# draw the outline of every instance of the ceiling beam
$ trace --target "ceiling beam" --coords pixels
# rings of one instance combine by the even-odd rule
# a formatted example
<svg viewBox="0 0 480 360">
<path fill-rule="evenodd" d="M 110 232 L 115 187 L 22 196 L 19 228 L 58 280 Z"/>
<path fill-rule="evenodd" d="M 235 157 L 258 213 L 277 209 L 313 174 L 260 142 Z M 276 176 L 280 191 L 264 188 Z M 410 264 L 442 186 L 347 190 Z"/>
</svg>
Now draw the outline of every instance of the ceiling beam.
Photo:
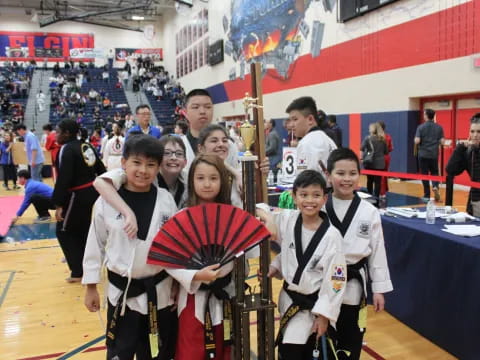
<svg viewBox="0 0 480 360">
<path fill-rule="evenodd" d="M 87 20 L 80 19 L 76 20 L 70 20 L 72 21 L 82 23 L 107 27 L 112 28 L 124 30 L 139 32 L 143 32 L 143 29 L 137 28 L 133 28 L 126 25 L 120 24 L 111 24 L 101 23 L 93 21 Z"/>
</svg>

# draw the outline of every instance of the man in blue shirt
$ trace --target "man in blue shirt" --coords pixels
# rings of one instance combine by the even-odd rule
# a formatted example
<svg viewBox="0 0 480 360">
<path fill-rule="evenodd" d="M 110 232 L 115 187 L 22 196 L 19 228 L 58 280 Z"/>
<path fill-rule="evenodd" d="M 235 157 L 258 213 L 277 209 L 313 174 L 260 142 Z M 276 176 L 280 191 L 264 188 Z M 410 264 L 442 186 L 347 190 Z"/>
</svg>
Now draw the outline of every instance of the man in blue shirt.
<svg viewBox="0 0 480 360">
<path fill-rule="evenodd" d="M 129 129 L 126 135 L 126 139 L 131 132 L 141 132 L 152 136 L 158 139 L 161 137 L 161 133 L 158 128 L 150 125 L 151 111 L 150 106 L 146 104 L 142 104 L 137 106 L 136 110 L 137 124 Z"/>
<path fill-rule="evenodd" d="M 52 201 L 53 188 L 41 182 L 31 179 L 31 176 L 28 170 L 20 170 L 17 175 L 19 184 L 25 187 L 25 194 L 24 199 L 18 211 L 16 216 L 11 222 L 16 222 L 20 216 L 21 217 L 30 204 L 33 204 L 38 214 L 37 219 L 33 222 L 37 223 L 49 221 L 51 217 L 48 210 L 54 210 L 55 207 Z"/>
<path fill-rule="evenodd" d="M 21 136 L 24 138 L 27 157 L 28 161 L 31 171 L 31 175 L 32 179 L 38 181 L 42 182 L 42 177 L 41 173 L 44 161 L 43 151 L 40 145 L 38 138 L 32 132 L 27 130 L 26 126 L 22 124 L 15 126 L 15 130 L 19 136 Z"/>
</svg>

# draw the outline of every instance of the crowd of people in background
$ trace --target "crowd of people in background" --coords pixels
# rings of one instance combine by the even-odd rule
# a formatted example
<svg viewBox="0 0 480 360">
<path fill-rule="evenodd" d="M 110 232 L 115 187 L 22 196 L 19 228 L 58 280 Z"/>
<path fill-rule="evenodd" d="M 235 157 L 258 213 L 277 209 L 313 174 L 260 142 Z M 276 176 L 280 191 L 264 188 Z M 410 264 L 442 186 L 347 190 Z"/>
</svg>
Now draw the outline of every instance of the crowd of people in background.
<svg viewBox="0 0 480 360">
<path fill-rule="evenodd" d="M 115 160 L 129 131 L 146 131 L 139 122 L 139 117 L 132 113 L 127 104 L 118 104 L 111 100 L 108 90 L 110 82 L 126 90 L 143 91 L 150 95 L 154 100 L 169 101 L 174 108 L 171 118 L 171 124 L 164 126 L 149 123 L 149 132 L 153 131 L 158 134 L 176 134 L 180 136 L 188 136 L 190 125 L 186 118 L 185 105 L 185 91 L 178 81 L 161 66 L 157 67 L 148 57 L 139 57 L 125 62 L 125 66 L 116 73 L 119 77 L 113 78 L 109 65 L 103 66 L 100 70 L 96 69 L 93 63 L 66 61 L 62 68 L 58 62 L 53 66 L 53 75 L 49 80 L 49 94 L 45 94 L 40 91 L 36 95 L 36 105 L 40 112 L 45 110 L 46 96 L 50 97 L 52 109 L 51 124 L 44 128 L 46 135 L 54 130 L 56 124 L 63 120 L 73 120 L 83 129 L 84 137 L 104 160 L 109 169 L 119 165 Z M 33 71 L 37 66 L 34 61 L 30 63 L 12 63 L 6 62 L 0 73 L 0 120 L 3 124 L 2 135 L 4 147 L 1 163 L 6 174 L 6 181 L 14 181 L 15 173 L 10 167 L 13 161 L 6 151 L 9 147 L 9 143 L 15 141 L 15 127 L 24 122 L 25 105 L 15 101 L 27 98 Z M 320 130 L 338 147 L 342 147 L 343 133 L 335 115 L 329 114 L 317 109 L 311 129 L 301 137 L 295 136 L 294 121 L 290 115 L 284 122 L 268 119 L 265 123 L 265 136 L 273 182 L 278 182 L 282 164 L 282 147 L 297 147 L 301 138 L 309 135 L 312 130 Z M 428 108 L 425 112 L 425 124 L 420 126 L 415 137 L 419 167 L 423 174 L 437 175 L 438 154 L 435 150 L 442 144 L 443 136 L 442 128 L 433 121 L 436 112 Z M 392 138 L 385 130 L 385 123 L 380 121 L 369 125 L 369 133 L 363 141 L 360 153 L 365 170 L 388 170 L 393 146 Z M 384 199 L 388 191 L 387 177 L 367 174 L 367 191 L 379 199 Z M 245 150 L 239 131 L 240 122 L 230 122 L 228 126 L 228 135 L 240 152 Z M 424 200 L 430 199 L 429 182 L 424 181 Z M 93 80 L 103 82 L 106 86 L 99 89 L 88 85 Z M 433 192 L 436 200 L 440 200 L 438 183 L 433 182 Z M 31 177 L 37 178 L 39 171 L 35 170 Z M 105 114 L 106 109 L 116 109 L 111 113 Z M 46 139 L 40 143 L 46 148 Z M 87 111 L 87 104 L 94 110 Z M 285 131 L 287 136 L 280 136 Z M 277 130 L 283 125 L 283 129 Z"/>
<path fill-rule="evenodd" d="M 121 236 L 125 238 L 136 232 L 146 240 L 148 228 L 140 216 L 143 212 L 125 191 L 124 185 L 135 183 L 137 166 L 153 163 L 149 183 L 138 192 L 150 191 L 153 181 L 164 193 L 172 216 L 178 208 L 198 205 L 207 198 L 198 172 L 207 170 L 207 176 L 221 178 L 217 191 L 229 194 L 220 200 L 209 198 L 207 202 L 222 202 L 242 207 L 241 186 L 238 153 L 246 150 L 239 131 L 239 122 L 226 126 L 211 123 L 213 115 L 213 102 L 208 92 L 198 88 L 185 96 L 182 87 L 162 69 L 157 70 L 147 62 L 137 62 L 138 73 L 120 81 L 125 87 L 136 82 L 157 99 L 169 98 L 178 109 L 171 126 L 165 128 L 151 122 L 152 110 L 147 104 L 138 105 L 134 114 L 121 108 L 105 120 L 102 113 L 108 99 L 108 93 L 90 88 L 87 94 L 80 91 L 89 74 L 86 68 L 68 69 L 67 73 L 58 71 L 51 81 L 51 98 L 56 110 L 55 123 L 43 125 L 44 135 L 40 141 L 27 126 L 21 123 L 12 128 L 4 125 L 0 147 L 0 160 L 5 175 L 4 186 L 7 190 L 19 188 L 17 183 L 26 189 L 24 201 L 14 221 L 18 219 L 31 203 L 38 213 L 37 222 L 50 221 L 50 210 L 56 209 L 57 235 L 71 273 L 66 280 L 71 283 L 83 281 L 87 286 L 85 304 L 90 311 L 98 311 L 96 280 L 90 277 L 93 272 L 88 267 L 89 260 L 99 255 L 88 246 L 90 218 L 98 193 L 125 221 Z M 292 221 L 314 219 L 314 231 L 318 229 L 328 216 L 335 225 L 342 226 L 344 211 L 353 206 L 356 219 L 343 230 L 353 232 L 348 236 L 335 233 L 337 243 L 342 243 L 341 263 L 345 266 L 347 259 L 367 258 L 370 250 L 377 252 L 369 261 L 368 267 L 377 271 L 373 277 L 375 310 L 380 311 L 384 306 L 383 292 L 392 291 L 381 232 L 371 237 L 371 242 L 362 247 L 354 241 L 357 225 L 368 219 L 378 222 L 371 229 L 381 229 L 377 208 L 356 196 L 361 162 L 366 170 L 388 170 L 393 143 L 382 121 L 369 123 L 369 132 L 361 144 L 359 159 L 352 150 L 342 147 L 342 131 L 334 115 L 328 115 L 318 109 L 313 98 L 306 96 L 294 100 L 285 108 L 289 118 L 282 123 L 288 135 L 282 139 L 279 130 L 281 120 L 265 119 L 266 158 L 257 164 L 263 173 L 271 172 L 273 182 L 277 182 L 282 162 L 282 147 L 297 147 L 298 173 L 291 195 L 299 209 L 297 213 L 284 212 L 284 221 L 276 224 L 286 238 L 294 238 Z M 359 359 L 364 331 L 354 318 L 364 306 L 362 286 L 343 299 L 328 299 L 328 303 L 335 303 L 335 313 L 319 315 L 309 320 L 309 332 L 312 326 L 317 333 L 325 333 L 329 321 L 337 319 L 337 344 L 339 348 L 352 353 L 354 359 Z M 203 350 L 201 342 L 183 346 L 191 339 L 191 319 L 184 319 L 194 308 L 195 299 L 203 297 L 202 289 L 191 295 L 181 288 L 180 328 L 176 352 L 182 360 L 195 349 Z M 311 352 L 315 344 L 308 332 L 295 347 L 288 343 L 297 336 L 291 330 L 284 333 L 286 342 L 279 345 L 283 357 L 293 359 L 299 351 Z M 443 133 L 430 123 L 436 115 L 427 109 L 425 113 L 427 123 L 417 131 L 415 139 L 420 148 L 431 138 L 442 143 Z M 29 169 L 18 172 L 11 153 L 16 134 L 25 145 Z M 55 184 L 53 188 L 42 183 L 43 149 L 51 151 Z M 367 190 L 378 199 L 384 197 L 388 188 L 381 176 L 367 174 Z M 87 129 L 83 110 L 90 101 L 95 103 L 93 113 L 94 127 Z M 463 159 L 472 156 L 464 147 L 456 150 L 458 164 L 449 166 L 452 172 L 460 171 Z M 303 206 L 301 196 L 317 196 L 319 207 L 313 216 L 307 205 Z M 282 265 L 274 263 L 269 276 L 288 270 Z M 106 68 L 100 75 L 102 81 L 110 82 L 110 74 Z M 151 146 L 156 149 L 155 162 L 146 155 Z M 120 349 L 108 343 L 108 352 L 115 355 Z M 475 140 L 479 131 L 474 120 L 471 131 Z M 200 322 L 194 331 L 202 334 L 205 325 Z M 343 183 L 346 173 L 351 180 L 348 190 Z M 325 218 L 318 213 L 324 204 L 327 211 Z M 327 178 L 334 191 L 327 195 Z M 473 191 L 471 196 L 476 207 L 477 194 Z M 206 270 L 212 281 L 219 277 Z M 222 323 L 222 317 L 217 317 L 214 326 Z M 227 345 L 222 343 L 221 351 L 229 351 Z M 342 286 L 351 287 L 344 278 Z M 130 153 L 137 145 L 139 153 Z M 288 309 L 281 307 L 282 316 Z M 282 254 L 291 250 L 283 247 Z M 289 228 L 281 227 L 290 222 Z"/>
</svg>

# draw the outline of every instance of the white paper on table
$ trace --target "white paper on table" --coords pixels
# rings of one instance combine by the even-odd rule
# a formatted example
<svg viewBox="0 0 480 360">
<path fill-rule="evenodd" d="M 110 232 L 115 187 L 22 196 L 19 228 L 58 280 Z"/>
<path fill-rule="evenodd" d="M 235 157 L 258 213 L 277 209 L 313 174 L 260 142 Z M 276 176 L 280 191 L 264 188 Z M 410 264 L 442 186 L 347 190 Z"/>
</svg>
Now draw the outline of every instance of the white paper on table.
<svg viewBox="0 0 480 360">
<path fill-rule="evenodd" d="M 420 219 L 426 219 L 426 211 L 418 211 L 417 213 L 417 217 Z M 445 216 L 445 215 L 444 211 L 437 211 L 436 209 L 435 214 L 435 218 L 437 218 Z"/>
<path fill-rule="evenodd" d="M 449 220 L 460 222 L 464 222 L 468 220 L 475 220 L 475 217 L 474 217 L 469 214 L 465 212 L 458 212 L 454 214 L 444 215 L 443 216 L 444 219 Z"/>
<path fill-rule="evenodd" d="M 414 209 L 410 208 L 399 208 L 389 207 L 385 210 L 390 214 L 397 215 L 403 217 L 410 218 L 417 217 L 418 215 L 418 211 Z"/>
<path fill-rule="evenodd" d="M 474 225 L 445 225 L 445 229 L 441 229 L 444 231 L 455 235 L 468 237 L 479 236 L 480 236 L 480 226 Z"/>
</svg>

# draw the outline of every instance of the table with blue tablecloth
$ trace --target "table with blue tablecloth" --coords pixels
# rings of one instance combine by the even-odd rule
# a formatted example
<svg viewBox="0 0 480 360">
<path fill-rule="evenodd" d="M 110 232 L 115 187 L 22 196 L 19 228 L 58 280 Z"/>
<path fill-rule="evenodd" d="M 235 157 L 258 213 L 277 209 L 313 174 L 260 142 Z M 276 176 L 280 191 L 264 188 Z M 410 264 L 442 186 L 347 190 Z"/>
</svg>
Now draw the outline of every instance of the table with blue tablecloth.
<svg viewBox="0 0 480 360">
<path fill-rule="evenodd" d="M 468 238 L 452 235 L 441 230 L 446 221 L 438 219 L 434 225 L 427 225 L 424 219 L 395 218 L 383 216 L 382 221 L 387 254 L 394 291 L 386 295 L 386 308 L 388 312 L 419 333 L 455 356 L 463 360 L 480 360 L 480 236 Z"/>
</svg>

